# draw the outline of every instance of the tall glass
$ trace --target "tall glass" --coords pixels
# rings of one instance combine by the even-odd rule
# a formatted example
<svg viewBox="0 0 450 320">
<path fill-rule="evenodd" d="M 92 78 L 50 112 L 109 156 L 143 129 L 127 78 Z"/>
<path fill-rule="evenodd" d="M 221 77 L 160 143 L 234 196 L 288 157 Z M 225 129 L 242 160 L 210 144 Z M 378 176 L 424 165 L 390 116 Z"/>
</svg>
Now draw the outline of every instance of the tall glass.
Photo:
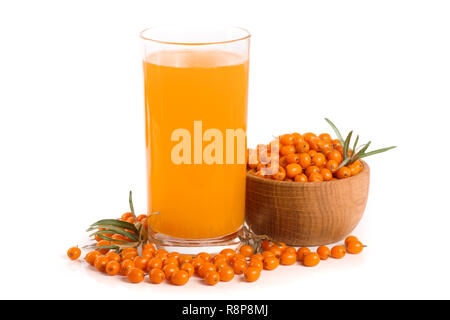
<svg viewBox="0 0 450 320">
<path fill-rule="evenodd" d="M 146 136 L 148 195 L 148 213 L 160 213 L 150 218 L 153 235 L 169 246 L 203 246 L 224 245 L 235 239 L 244 222 L 245 205 L 247 104 L 250 35 L 245 29 L 225 27 L 186 27 L 166 26 L 146 29 L 141 34 L 144 46 L 144 57 L 143 61 L 145 86 Z"/>
</svg>

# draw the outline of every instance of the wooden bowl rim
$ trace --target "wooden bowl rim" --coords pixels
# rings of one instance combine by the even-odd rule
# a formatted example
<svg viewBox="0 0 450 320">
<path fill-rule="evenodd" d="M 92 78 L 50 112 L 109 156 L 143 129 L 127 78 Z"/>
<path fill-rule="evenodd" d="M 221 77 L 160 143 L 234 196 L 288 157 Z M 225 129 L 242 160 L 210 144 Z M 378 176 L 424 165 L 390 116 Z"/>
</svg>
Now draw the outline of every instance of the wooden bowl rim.
<svg viewBox="0 0 450 320">
<path fill-rule="evenodd" d="M 317 183 L 313 182 L 299 182 L 281 181 L 259 177 L 255 175 L 251 174 L 247 172 L 247 178 L 255 181 L 273 185 L 290 185 L 294 187 L 310 188 L 319 186 L 323 184 L 330 184 L 334 183 L 335 184 L 348 182 L 362 176 L 370 173 L 370 168 L 368 164 L 364 161 L 360 160 L 363 166 L 363 170 L 356 175 L 349 178 L 343 179 L 334 180 L 326 181 L 322 181 Z"/>
</svg>

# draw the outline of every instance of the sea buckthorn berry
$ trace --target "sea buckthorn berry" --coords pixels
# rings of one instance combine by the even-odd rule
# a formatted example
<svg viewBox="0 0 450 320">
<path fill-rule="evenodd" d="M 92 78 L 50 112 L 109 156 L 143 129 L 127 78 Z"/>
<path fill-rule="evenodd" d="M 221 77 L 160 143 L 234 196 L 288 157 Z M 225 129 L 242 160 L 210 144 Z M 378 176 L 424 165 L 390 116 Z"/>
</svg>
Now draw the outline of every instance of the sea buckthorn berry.
<svg viewBox="0 0 450 320">
<path fill-rule="evenodd" d="M 293 247 L 287 246 L 285 249 L 284 247 L 283 254 L 287 252 L 291 253 L 296 254 L 296 249 Z"/>
<path fill-rule="evenodd" d="M 193 259 L 191 264 L 193 265 L 196 271 L 197 271 L 199 267 L 205 263 L 207 263 L 202 259 L 198 257 Z"/>
<path fill-rule="evenodd" d="M 280 155 L 282 156 L 286 156 L 290 154 L 296 153 L 296 148 L 292 145 L 283 145 L 280 150 Z"/>
<path fill-rule="evenodd" d="M 344 247 L 342 246 L 336 246 L 331 249 L 331 256 L 336 259 L 340 259 L 344 257 L 346 253 L 346 251 Z"/>
<path fill-rule="evenodd" d="M 292 164 L 296 164 L 299 160 L 299 154 L 297 153 L 291 153 L 293 154 L 288 154 L 286 157 L 286 162 L 289 164 L 287 165 Z"/>
<path fill-rule="evenodd" d="M 327 153 L 327 158 L 328 160 L 332 160 L 336 161 L 339 165 L 342 161 L 342 157 L 341 153 L 337 150 L 334 150 Z"/>
<path fill-rule="evenodd" d="M 163 266 L 171 264 L 178 266 L 179 266 L 179 260 L 177 258 L 173 257 L 169 257 L 163 260 Z"/>
<path fill-rule="evenodd" d="M 212 263 L 206 262 L 205 263 L 201 265 L 198 269 L 198 275 L 202 278 L 204 278 L 206 274 L 210 271 L 216 271 L 216 268 Z"/>
<path fill-rule="evenodd" d="M 133 216 L 131 212 L 127 212 L 123 214 L 122 213 L 121 219 L 122 221 L 126 221 L 131 217 Z"/>
<path fill-rule="evenodd" d="M 143 281 L 144 279 L 145 274 L 144 271 L 138 268 L 134 268 L 129 271 L 127 276 L 129 281 L 132 283 L 138 283 Z"/>
<path fill-rule="evenodd" d="M 305 175 L 309 177 L 312 173 L 320 173 L 320 168 L 316 166 L 310 166 L 308 167 L 307 167 L 305 171 Z"/>
<path fill-rule="evenodd" d="M 244 275 L 245 281 L 249 282 L 253 282 L 259 279 L 261 269 L 253 267 L 249 267 L 244 273 Z"/>
<path fill-rule="evenodd" d="M 286 177 L 286 170 L 282 167 L 280 165 L 278 172 L 276 174 L 272 175 L 272 177 L 274 180 L 283 181 Z"/>
<path fill-rule="evenodd" d="M 282 252 L 282 248 L 276 245 L 273 245 L 270 249 L 269 251 L 274 254 L 275 257 L 279 258 L 281 256 Z"/>
<path fill-rule="evenodd" d="M 270 258 L 276 258 L 273 256 L 271 257 L 264 258 L 264 260 L 262 261 L 256 259 L 250 260 L 249 265 L 248 263 L 248 268 L 259 268 L 257 269 L 262 270 L 264 266 L 263 261 L 267 259 Z"/>
<path fill-rule="evenodd" d="M 126 222 L 133 224 L 135 223 L 135 221 L 133 217 L 131 217 L 127 219 Z"/>
<path fill-rule="evenodd" d="M 297 153 L 305 153 L 309 152 L 310 148 L 308 142 L 304 141 L 300 141 L 296 144 L 295 148 Z"/>
<path fill-rule="evenodd" d="M 177 266 L 173 264 L 169 264 L 169 265 L 164 266 L 162 270 L 163 270 L 165 274 L 167 279 L 170 280 L 172 275 L 177 271 L 179 270 L 178 266 Z"/>
<path fill-rule="evenodd" d="M 212 271 L 208 271 L 206 275 L 204 277 L 205 283 L 212 286 L 217 284 L 220 280 L 220 276 L 218 272 L 211 270 Z"/>
<path fill-rule="evenodd" d="M 111 245 L 111 242 L 106 240 L 102 240 L 100 241 L 96 244 L 96 246 L 97 248 L 101 246 L 107 246 Z M 105 248 L 103 249 L 97 249 L 97 251 L 98 251 L 103 255 L 104 255 L 110 250 Z"/>
<path fill-rule="evenodd" d="M 163 266 L 163 262 L 161 258 L 157 257 L 154 257 L 150 259 L 147 264 L 147 270 L 150 270 L 155 268 L 160 269 L 162 269 Z"/>
<path fill-rule="evenodd" d="M 302 168 L 299 164 L 295 163 L 290 163 L 292 164 L 288 164 L 286 168 L 286 175 L 290 178 L 296 178 L 294 177 L 301 173 L 302 173 Z"/>
<path fill-rule="evenodd" d="M 245 257 L 249 257 L 253 254 L 253 250 L 254 251 L 252 246 L 248 245 L 244 245 L 239 249 L 239 253 L 243 255 Z"/>
<path fill-rule="evenodd" d="M 270 249 L 272 245 L 272 243 L 268 240 L 264 240 L 261 242 L 261 246 L 264 251 L 266 251 L 270 250 Z"/>
<path fill-rule="evenodd" d="M 121 264 L 121 269 L 120 271 L 121 275 L 126 276 L 127 276 L 131 269 L 133 269 L 135 266 L 133 261 L 129 259 L 125 259 L 127 260 L 123 260 Z"/>
<path fill-rule="evenodd" d="M 101 272 L 105 272 L 106 268 L 106 266 L 109 261 L 107 257 L 103 255 L 99 255 L 101 256 L 96 257 L 94 265 L 97 270 Z"/>
<path fill-rule="evenodd" d="M 237 254 L 231 258 L 229 262 L 230 266 L 233 266 L 236 261 L 246 261 L 246 257 L 239 253 L 240 254 Z"/>
<path fill-rule="evenodd" d="M 223 260 L 227 261 L 227 256 L 223 254 L 219 253 L 219 254 L 214 255 L 211 260 L 212 263 L 215 263 L 216 261 Z"/>
<path fill-rule="evenodd" d="M 326 158 L 324 154 L 320 153 L 318 153 L 314 155 L 311 160 L 311 164 L 316 166 L 320 167 L 324 166 L 326 162 Z"/>
<path fill-rule="evenodd" d="M 345 246 L 347 246 L 350 241 L 358 241 L 360 240 L 356 237 L 351 235 L 347 237 L 346 236 L 345 242 Z"/>
<path fill-rule="evenodd" d="M 156 250 L 155 246 L 151 243 L 146 243 L 148 244 L 144 244 L 142 248 L 143 251 L 147 251 L 156 252 Z"/>
<path fill-rule="evenodd" d="M 220 281 L 226 282 L 231 281 L 234 277 L 235 274 L 233 268 L 226 266 L 226 267 L 219 269 L 219 271 L 218 272 L 220 277 Z"/>
<path fill-rule="evenodd" d="M 180 258 L 180 253 L 176 252 L 171 252 L 169 253 L 168 254 L 168 258 L 175 258 L 178 262 L 179 256 Z"/>
<path fill-rule="evenodd" d="M 324 181 L 328 181 L 332 180 L 333 176 L 332 172 L 328 169 L 326 168 L 322 168 L 320 171 L 320 173 Z"/>
<path fill-rule="evenodd" d="M 325 246 L 321 246 L 317 248 L 317 253 L 319 256 L 321 260 L 327 260 L 330 255 L 331 257 L 331 252 L 329 248 Z"/>
<path fill-rule="evenodd" d="M 110 237 L 113 239 L 118 241 L 111 241 L 112 244 L 119 244 L 123 243 L 120 241 L 130 241 L 129 239 L 119 234 L 115 234 Z M 96 240 L 99 241 L 101 240 Z"/>
<path fill-rule="evenodd" d="M 293 138 L 294 145 L 298 143 L 299 141 L 303 141 L 303 136 L 299 133 L 294 133 L 292 134 Z"/>
<path fill-rule="evenodd" d="M 307 254 L 311 252 L 310 248 L 302 247 L 297 250 L 297 260 L 299 261 L 303 261 L 305 254 Z"/>
<path fill-rule="evenodd" d="M 156 256 L 161 258 L 164 259 L 168 257 L 168 252 L 164 249 L 157 249 L 155 255 Z"/>
<path fill-rule="evenodd" d="M 170 278 L 172 284 L 180 286 L 185 285 L 189 280 L 189 276 L 187 272 L 183 270 L 178 270 L 171 276 L 171 280 Z"/>
<path fill-rule="evenodd" d="M 268 257 L 263 260 L 263 268 L 266 270 L 273 270 L 277 268 L 279 264 L 279 262 L 278 258 L 274 257 Z"/>
<path fill-rule="evenodd" d="M 349 252 L 351 254 L 358 254 L 363 251 L 364 246 L 363 245 L 360 241 L 355 240 L 351 240 L 353 241 L 348 242 L 347 247 L 347 252 Z"/>
<path fill-rule="evenodd" d="M 191 255 L 183 254 L 178 258 L 180 264 L 189 263 L 191 263 L 193 259 Z"/>
<path fill-rule="evenodd" d="M 121 259 L 120 255 L 112 251 L 111 251 L 107 253 L 106 256 L 107 257 L 109 261 L 113 261 L 120 262 L 121 260 Z"/>
<path fill-rule="evenodd" d="M 137 250 L 134 248 L 127 248 L 123 250 L 122 250 L 121 254 L 122 260 L 126 260 L 129 259 L 133 260 L 138 254 Z"/>
<path fill-rule="evenodd" d="M 120 271 L 120 263 L 114 260 L 110 260 L 107 264 L 106 266 L 106 270 L 105 270 L 107 274 L 112 276 L 117 275 Z"/>
<path fill-rule="evenodd" d="M 337 168 L 339 167 L 339 163 L 337 161 L 333 160 L 328 160 L 326 164 L 326 168 L 332 172 L 332 173 L 336 172 Z"/>
<path fill-rule="evenodd" d="M 348 167 L 344 166 L 338 170 L 336 174 L 339 179 L 342 179 L 347 178 L 351 176 L 351 171 Z"/>
<path fill-rule="evenodd" d="M 165 279 L 166 278 L 165 274 L 162 270 L 158 268 L 154 268 L 149 272 L 149 276 L 150 282 L 154 284 L 158 284 L 162 283 Z"/>
<path fill-rule="evenodd" d="M 230 261 L 232 257 L 236 254 L 236 251 L 232 249 L 228 248 L 224 249 L 220 252 L 220 253 L 226 256 L 227 261 Z"/>
<path fill-rule="evenodd" d="M 320 152 L 319 143 L 321 140 L 317 137 L 312 137 L 308 142 L 310 146 L 310 150 L 311 149 L 318 152 L 319 150 Z"/>
<path fill-rule="evenodd" d="M 306 132 L 308 133 L 304 133 L 303 136 L 304 140 L 309 142 L 312 139 L 310 138 L 317 137 L 317 135 L 311 132 Z"/>
<path fill-rule="evenodd" d="M 233 267 L 234 273 L 239 275 L 243 273 L 244 273 L 248 266 L 246 261 L 244 261 L 238 260 L 240 261 L 235 261 L 235 264 L 234 262 Z M 257 261 L 261 261 L 263 260 L 259 260 Z"/>
<path fill-rule="evenodd" d="M 308 177 L 304 174 L 300 174 L 295 177 L 295 182 L 308 182 Z"/>
<path fill-rule="evenodd" d="M 275 255 L 274 253 L 270 251 L 270 249 L 266 251 L 264 251 L 260 254 L 263 256 L 263 259 L 270 256 L 275 256 Z"/>
<path fill-rule="evenodd" d="M 192 277 L 195 272 L 195 268 L 194 267 L 191 263 L 187 262 L 186 262 L 182 264 L 180 270 L 183 270 L 187 272 L 190 278 L 191 277 Z"/>
<path fill-rule="evenodd" d="M 146 270 L 147 268 L 148 260 L 139 256 L 137 256 L 133 261 L 135 265 L 135 267 L 140 269 L 142 270 Z"/>
<path fill-rule="evenodd" d="M 319 135 L 319 137 L 320 139 L 325 141 L 332 142 L 332 138 L 331 138 L 330 134 L 326 133 L 323 133 Z"/>
<path fill-rule="evenodd" d="M 311 150 L 307 153 L 310 155 L 311 159 L 317 154 L 317 151 L 313 150 Z"/>
<path fill-rule="evenodd" d="M 148 262 L 152 257 L 153 259 L 153 252 L 146 250 L 148 251 L 142 251 L 142 258 L 145 258 Z"/>
<path fill-rule="evenodd" d="M 67 251 L 67 255 L 71 260 L 75 260 L 79 258 L 81 254 L 81 250 L 77 247 L 72 247 Z"/>
<path fill-rule="evenodd" d="M 214 262 L 214 265 L 216 268 L 218 270 L 224 267 L 229 266 L 227 261 L 225 259 L 221 259 Z"/>
<path fill-rule="evenodd" d="M 331 141 L 333 146 L 333 148 L 338 149 L 338 147 L 342 147 L 342 146 L 339 140 L 337 139 L 335 139 Z"/>
<path fill-rule="evenodd" d="M 289 164 L 287 160 L 287 158 L 288 157 L 284 156 L 280 158 L 279 159 L 279 166 L 284 168 Z"/>
<path fill-rule="evenodd" d="M 326 154 L 334 149 L 333 148 L 331 141 L 320 140 L 317 143 L 319 149 L 322 153 Z"/>
<path fill-rule="evenodd" d="M 351 176 L 353 176 L 359 173 L 359 167 L 353 163 L 353 164 L 348 165 L 349 170 L 350 168 Z"/>
<path fill-rule="evenodd" d="M 94 266 L 95 260 L 97 256 L 101 255 L 101 253 L 97 251 L 93 251 L 89 252 L 85 257 L 85 259 L 90 265 Z"/>
<path fill-rule="evenodd" d="M 310 182 L 320 182 L 324 181 L 324 180 L 323 176 L 319 173 L 314 172 L 309 175 L 308 180 Z"/>
<path fill-rule="evenodd" d="M 250 256 L 250 259 L 256 259 L 262 261 L 263 261 L 264 257 L 263 258 L 262 254 L 254 254 Z"/>
<path fill-rule="evenodd" d="M 300 153 L 298 162 L 301 166 L 301 167 L 305 169 L 311 165 L 311 158 L 309 154 L 307 153 Z"/>
<path fill-rule="evenodd" d="M 290 265 L 294 264 L 297 260 L 297 256 L 294 248 L 294 253 L 290 252 L 291 251 L 286 251 L 281 255 L 280 262 L 283 265 Z"/>
<path fill-rule="evenodd" d="M 312 252 L 310 253 L 309 253 L 304 256 L 303 263 L 305 266 L 310 267 L 316 266 L 319 264 L 320 260 L 319 254 Z"/>
<path fill-rule="evenodd" d="M 148 217 L 147 216 L 146 214 L 142 214 L 140 215 L 136 218 L 137 222 L 141 222 Z"/>
<path fill-rule="evenodd" d="M 294 136 L 291 134 L 285 134 L 279 137 L 279 139 L 280 143 L 284 145 L 293 145 L 294 143 Z"/>
</svg>

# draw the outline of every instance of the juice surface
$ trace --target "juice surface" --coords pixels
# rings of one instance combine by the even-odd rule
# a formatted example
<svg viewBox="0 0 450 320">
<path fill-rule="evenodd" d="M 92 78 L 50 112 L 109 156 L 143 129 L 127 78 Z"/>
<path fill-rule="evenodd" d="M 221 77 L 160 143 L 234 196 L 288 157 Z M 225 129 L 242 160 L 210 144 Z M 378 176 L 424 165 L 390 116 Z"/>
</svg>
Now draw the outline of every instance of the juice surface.
<svg viewBox="0 0 450 320">
<path fill-rule="evenodd" d="M 225 147 L 225 129 L 243 129 L 246 133 L 247 113 L 248 62 L 236 54 L 223 51 L 160 51 L 147 56 L 144 62 L 145 86 L 147 165 L 148 179 L 148 211 L 161 213 L 152 217 L 151 223 L 155 231 L 177 238 L 192 239 L 205 239 L 225 236 L 238 230 L 244 223 L 246 164 L 198 164 L 194 164 L 194 121 L 202 121 L 203 134 L 209 128 L 219 129 L 222 133 Z M 171 157 L 172 148 L 179 142 L 170 141 L 173 131 L 180 128 L 187 129 L 191 135 L 192 159 L 190 164 L 173 164 Z M 203 141 L 203 149 L 210 143 Z"/>
</svg>

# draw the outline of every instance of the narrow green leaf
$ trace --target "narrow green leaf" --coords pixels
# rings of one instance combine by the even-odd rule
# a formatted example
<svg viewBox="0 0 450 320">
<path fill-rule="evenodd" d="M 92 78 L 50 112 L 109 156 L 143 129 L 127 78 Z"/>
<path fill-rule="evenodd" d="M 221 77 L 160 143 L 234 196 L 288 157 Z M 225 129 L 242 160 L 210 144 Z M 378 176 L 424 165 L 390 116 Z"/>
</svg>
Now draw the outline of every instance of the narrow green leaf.
<svg viewBox="0 0 450 320">
<path fill-rule="evenodd" d="M 324 119 L 327 121 L 327 122 L 332 128 L 336 134 L 336 135 L 342 146 L 344 145 L 344 141 L 342 136 L 340 132 L 336 126 L 335 127 L 334 123 L 327 118 Z"/>
<path fill-rule="evenodd" d="M 99 225 L 106 226 L 110 226 L 127 229 L 137 233 L 138 231 L 135 226 L 135 225 L 124 221 L 112 219 L 103 219 L 105 220 L 100 220 L 91 225 L 90 228 L 94 227 L 98 227 Z"/>
<path fill-rule="evenodd" d="M 343 146 L 343 155 L 344 159 L 346 159 L 348 158 L 348 154 L 349 146 L 353 132 L 354 131 L 350 131 L 349 134 L 348 134 Z"/>
<path fill-rule="evenodd" d="M 343 160 L 339 166 L 338 166 L 337 170 L 338 170 L 344 166 L 345 166 L 350 163 L 351 159 L 352 158 L 348 158 L 344 160 Z"/>
<path fill-rule="evenodd" d="M 126 243 L 130 241 L 121 240 L 117 240 L 100 233 L 101 234 L 97 234 L 97 236 L 104 240 L 111 241 L 111 242 L 115 242 Z"/>
<path fill-rule="evenodd" d="M 108 249 L 119 250 L 119 246 L 115 245 L 105 245 L 103 246 L 95 246 L 96 249 Z"/>
<path fill-rule="evenodd" d="M 130 209 L 134 219 L 134 221 L 138 221 L 137 220 L 134 209 L 132 198 L 132 192 L 130 189 L 129 196 L 129 201 Z"/>
<path fill-rule="evenodd" d="M 106 229 L 104 230 L 99 230 L 96 232 L 91 235 L 100 234 L 116 233 L 126 237 L 135 241 L 139 240 L 136 234 L 137 233 L 132 233 L 128 231 L 122 229 L 111 226 L 105 226 L 101 225 L 96 227 L 88 229 L 88 231 L 91 231 L 99 228 Z"/>
<path fill-rule="evenodd" d="M 396 148 L 396 146 L 392 146 L 390 147 L 379 149 L 373 151 L 367 152 L 369 153 L 364 153 L 359 156 L 360 159 L 363 158 L 374 155 L 376 154 L 385 152 L 392 149 Z"/>
<path fill-rule="evenodd" d="M 359 141 L 359 135 L 357 135 L 357 136 L 354 143 L 351 156 L 353 157 L 353 156 L 356 152 L 357 144 Z"/>
</svg>

